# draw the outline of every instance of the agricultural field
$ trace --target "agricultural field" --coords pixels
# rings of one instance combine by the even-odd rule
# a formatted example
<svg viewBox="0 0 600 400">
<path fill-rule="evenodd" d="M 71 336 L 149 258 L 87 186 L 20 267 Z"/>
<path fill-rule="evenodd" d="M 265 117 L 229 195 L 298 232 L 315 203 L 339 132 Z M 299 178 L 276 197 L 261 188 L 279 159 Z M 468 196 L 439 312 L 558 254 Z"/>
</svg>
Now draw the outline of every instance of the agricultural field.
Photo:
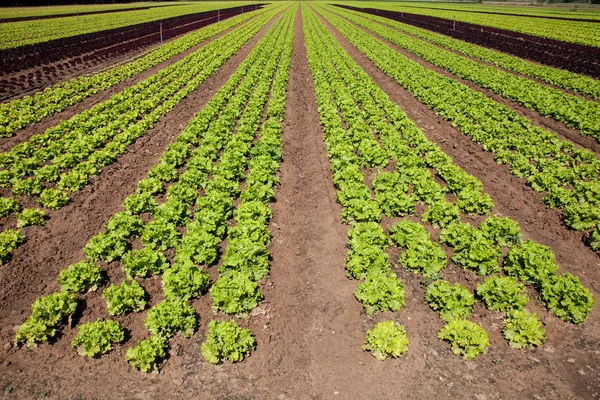
<svg viewBox="0 0 600 400">
<path fill-rule="evenodd" d="M 600 292 L 600 122 L 600 10 L 443 3 L 282 1 L 274 2 L 158 2 L 0 9 L 0 380 L 0 399 L 72 398 L 315 399 L 433 398 L 476 399 L 600 399 L 600 315 L 596 301 Z"/>
</svg>

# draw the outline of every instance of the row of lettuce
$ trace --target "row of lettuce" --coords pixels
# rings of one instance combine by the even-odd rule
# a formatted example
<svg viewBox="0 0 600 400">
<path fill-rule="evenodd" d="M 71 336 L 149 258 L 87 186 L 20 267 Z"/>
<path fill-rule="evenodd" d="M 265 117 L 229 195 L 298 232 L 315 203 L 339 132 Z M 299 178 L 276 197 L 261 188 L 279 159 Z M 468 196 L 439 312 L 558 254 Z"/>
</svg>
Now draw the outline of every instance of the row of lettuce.
<svg viewBox="0 0 600 400">
<path fill-rule="evenodd" d="M 385 25 L 391 25 L 392 21 L 388 19 L 374 16 L 366 17 L 359 13 L 336 9 L 337 14 L 398 46 L 403 49 L 461 78 L 477 84 L 496 93 L 579 131 L 584 135 L 592 136 L 600 141 L 600 104 L 547 86 L 524 77 L 520 77 L 493 66 L 489 66 L 447 50 L 442 49 L 419 38 L 412 37 L 382 24 L 385 21 L 390 21 Z M 567 73 L 581 78 L 581 81 L 589 84 L 589 90 L 600 88 L 600 81 L 571 73 Z M 464 47 L 483 49 L 483 48 L 453 39 L 454 42 L 464 43 Z M 394 23 L 394 27 L 399 26 L 405 28 L 406 24 Z M 546 69 L 557 71 L 561 70 L 546 67 Z M 515 60 L 516 57 L 505 56 Z M 444 35 L 435 34 L 440 38 Z M 488 50 L 491 53 L 500 53 Z M 419 29 L 422 33 L 427 31 Z"/>
<path fill-rule="evenodd" d="M 147 310 L 144 322 L 150 336 L 127 350 L 126 359 L 132 367 L 146 372 L 155 371 L 166 356 L 170 340 L 178 333 L 189 338 L 198 328 L 198 316 L 190 302 L 209 292 L 214 312 L 242 316 L 253 310 L 262 298 L 257 282 L 268 274 L 270 233 L 268 229 L 271 211 L 268 205 L 273 200 L 281 154 L 281 134 L 293 39 L 293 22 L 297 6 L 292 6 L 279 18 L 226 83 L 194 118 L 163 155 L 161 159 L 139 183 L 136 192 L 124 199 L 123 208 L 107 221 L 104 231 L 93 237 L 84 248 L 86 259 L 61 271 L 57 280 L 62 289 L 34 301 L 31 315 L 18 329 L 14 343 L 34 346 L 55 336 L 68 316 L 74 314 L 81 298 L 93 296 L 101 286 L 109 319 L 100 319 L 79 325 L 71 344 L 83 355 L 96 358 L 125 340 L 122 315 L 146 311 L 149 301 L 143 283 L 153 275 L 162 275 L 162 294 L 152 294 L 162 299 Z M 214 320 L 209 323 L 201 354 L 211 363 L 242 361 L 255 348 L 256 342 L 249 329 L 241 328 L 235 320 L 226 321 Z M 121 283 L 106 285 L 106 273 L 121 266 L 126 277 Z M 204 268 L 218 264 L 218 279 L 212 283 Z M 219 247 L 224 241 L 226 245 L 223 256 L 219 258 Z"/>
<path fill-rule="evenodd" d="M 447 324 L 438 332 L 438 339 L 450 341 L 453 352 L 469 360 L 489 347 L 489 337 L 482 327 L 469 319 L 477 297 L 466 287 L 440 278 L 449 261 L 441 243 L 453 249 L 452 262 L 486 279 L 477 278 L 476 295 L 490 311 L 505 311 L 503 334 L 511 346 L 517 349 L 540 344 L 545 340 L 544 330 L 537 316 L 524 308 L 529 302 L 525 284 L 537 290 L 542 304 L 556 316 L 566 321 L 582 323 L 590 312 L 594 301 L 589 291 L 571 273 L 557 274 L 558 267 L 550 248 L 529 240 L 522 241 L 518 222 L 505 217 L 489 216 L 494 201 L 483 191 L 481 182 L 452 163 L 452 159 L 427 138 L 348 55 L 311 10 L 305 6 L 303 13 L 306 45 L 338 202 L 342 205 L 342 220 L 350 225 L 347 245 L 349 249 L 345 264 L 348 277 L 359 280 L 355 295 L 367 314 L 398 311 L 406 303 L 403 283 L 392 270 L 387 249 L 391 244 L 402 250 L 398 264 L 431 282 L 424 293 L 425 300 Z M 364 348 L 371 351 L 376 358 L 397 357 L 408 348 L 406 329 L 393 319 L 377 325 L 367 333 Z M 477 228 L 460 220 L 465 215 L 479 215 L 480 224 Z M 381 225 L 382 214 L 391 219 L 402 217 L 385 232 Z M 440 244 L 433 241 L 430 232 L 440 231 Z M 365 176 L 375 172 L 373 184 L 365 184 Z M 417 202 L 425 206 L 424 212 L 417 213 Z M 502 259 L 503 248 L 508 248 L 508 255 Z"/>
<path fill-rule="evenodd" d="M 0 25 L 0 49 L 5 49 L 45 42 L 51 40 L 86 34 L 106 30 L 127 27 L 132 25 L 161 20 L 206 11 L 219 9 L 220 5 L 208 3 L 193 3 L 182 5 L 170 5 L 166 7 L 150 7 L 146 9 L 128 11 L 124 12 L 96 14 L 55 18 L 50 22 L 46 20 L 36 20 L 4 23 Z M 246 2 L 233 2 L 226 7 L 234 7 L 245 4 L 251 4 Z"/>
<path fill-rule="evenodd" d="M 0 217 L 8 221 L 9 216 L 16 215 L 17 229 L 6 229 L 0 233 L 0 263 L 6 262 L 16 247 L 26 239 L 19 229 L 24 226 L 45 224 L 46 212 L 41 208 L 23 208 L 20 203 L 31 204 L 33 200 L 46 209 L 56 210 L 68 204 L 72 194 L 80 191 L 88 185 L 91 177 L 99 175 L 105 167 L 112 164 L 138 139 L 146 134 L 158 121 L 198 87 L 258 32 L 282 8 L 273 8 L 249 22 L 238 27 L 227 34 L 207 44 L 181 60 L 115 95 L 107 100 L 15 145 L 8 151 L 0 154 L 0 186 L 7 196 L 0 198 Z"/>
<path fill-rule="evenodd" d="M 546 83 L 589 96 L 600 101 L 600 81 L 587 76 L 533 62 L 491 49 L 476 45 L 434 32 L 392 20 L 364 13 L 360 15 L 401 32 L 423 39 L 431 43 L 475 59 L 492 64 L 507 70 L 538 79 Z"/>
<path fill-rule="evenodd" d="M 527 119 L 508 108 L 456 81 L 445 77 L 411 60 L 366 32 L 360 29 L 327 8 L 321 8 L 322 14 L 344 37 L 388 75 L 418 99 L 474 141 L 481 144 L 484 150 L 493 153 L 496 161 L 510 166 L 510 172 L 517 177 L 526 179 L 527 185 L 537 192 L 546 193 L 542 200 L 549 208 L 561 208 L 563 212 L 563 221 L 568 228 L 580 231 L 590 231 L 590 245 L 597 249 L 598 227 L 600 220 L 600 185 L 598 181 L 600 162 L 592 151 L 578 147 L 556 134 L 535 126 Z"/>
<path fill-rule="evenodd" d="M 557 20 L 541 18 L 531 18 L 524 16 L 499 15 L 445 10 L 439 10 L 420 8 L 406 8 L 402 9 L 403 5 L 385 2 L 378 2 L 369 4 L 370 7 L 385 10 L 397 11 L 442 18 L 449 20 L 456 20 L 459 25 L 461 21 L 468 23 L 518 32 L 543 38 L 547 38 L 565 42 L 574 43 L 590 46 L 600 47 L 597 39 L 600 34 L 600 26 L 594 22 L 581 22 L 565 20 Z M 350 2 L 346 4 L 358 7 L 365 7 L 360 3 Z"/>
<path fill-rule="evenodd" d="M 153 50 L 139 59 L 106 70 L 95 74 L 78 77 L 56 86 L 37 93 L 32 96 L 26 96 L 0 105 L 0 137 L 9 137 L 13 135 L 15 130 L 22 129 L 51 115 L 61 111 L 69 106 L 151 68 L 180 54 L 194 46 L 227 30 L 253 17 L 262 12 L 262 10 L 257 12 L 249 12 L 208 26 L 183 36 Z"/>
</svg>

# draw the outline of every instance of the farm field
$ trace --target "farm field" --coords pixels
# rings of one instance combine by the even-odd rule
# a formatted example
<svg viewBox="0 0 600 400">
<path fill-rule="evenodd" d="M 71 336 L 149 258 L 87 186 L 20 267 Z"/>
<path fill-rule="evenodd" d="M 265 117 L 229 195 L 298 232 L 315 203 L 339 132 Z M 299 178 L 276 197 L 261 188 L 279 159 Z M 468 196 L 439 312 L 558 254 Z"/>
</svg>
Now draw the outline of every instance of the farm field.
<svg viewBox="0 0 600 400">
<path fill-rule="evenodd" d="M 333 399 L 413 398 L 418 399 L 600 399 L 600 207 L 600 67 L 594 59 L 597 10 L 430 3 L 284 1 L 280 2 L 168 2 L 0 9 L 0 26 L 4 30 L 5 52 L 20 63 L 6 62 L 0 86 L 0 399 L 56 398 Z M 485 16 L 479 40 L 471 40 L 471 28 L 449 32 L 446 23 L 427 19 L 457 13 Z M 70 30 L 53 30 L 40 22 L 62 21 Z M 535 42 L 553 49 L 552 61 L 545 50 L 530 52 Z M 561 29 L 547 33 L 552 22 L 560 21 Z M 155 27 L 163 22 L 162 44 Z M 20 39 L 21 30 L 36 42 Z"/>
</svg>

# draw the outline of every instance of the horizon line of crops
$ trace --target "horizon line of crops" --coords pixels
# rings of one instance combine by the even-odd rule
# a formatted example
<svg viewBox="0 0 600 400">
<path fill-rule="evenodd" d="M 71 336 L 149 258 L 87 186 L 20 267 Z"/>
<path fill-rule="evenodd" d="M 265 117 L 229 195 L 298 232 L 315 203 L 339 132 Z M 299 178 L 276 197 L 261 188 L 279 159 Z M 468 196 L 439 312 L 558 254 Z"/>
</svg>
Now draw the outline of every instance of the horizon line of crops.
<svg viewBox="0 0 600 400">
<path fill-rule="evenodd" d="M 324 8 L 320 8 L 322 14 L 348 41 L 373 62 L 385 73 L 443 118 L 452 122 L 452 126 L 482 145 L 484 150 L 493 153 L 497 163 L 510 165 L 510 172 L 518 177 L 527 179 L 526 184 L 537 192 L 547 193 L 542 200 L 548 208 L 561 208 L 563 212 L 563 222 L 568 228 L 581 231 L 596 229 L 592 234 L 590 243 L 594 249 L 599 248 L 597 227 L 600 222 L 600 184 L 598 180 L 600 164 L 594 153 L 584 148 L 578 148 L 572 143 L 556 134 L 535 126 L 528 120 L 507 107 L 497 103 L 469 87 L 426 68 L 411 60 L 374 37 Z"/>
<path fill-rule="evenodd" d="M 18 330 L 15 343 L 33 345 L 43 342 L 55 334 L 65 317 L 75 311 L 76 301 L 75 293 L 96 290 L 103 280 L 96 262 L 120 260 L 129 279 L 119 286 L 111 285 L 102 292 L 110 315 L 142 311 L 146 305 L 144 289 L 135 279 L 162 273 L 163 301 L 148 310 L 145 325 L 152 335 L 127 351 L 126 357 L 131 366 L 146 372 L 155 371 L 166 354 L 170 338 L 179 333 L 188 338 L 196 330 L 198 319 L 189 301 L 207 292 L 210 278 L 198 265 L 214 266 L 218 259 L 218 244 L 227 237 L 228 244 L 219 269 L 220 275 L 210 291 L 215 312 L 222 309 L 226 314 L 244 314 L 253 309 L 261 297 L 255 282 L 268 273 L 269 209 L 281 157 L 281 132 L 293 39 L 293 18 L 298 7 L 294 5 L 288 9 L 242 63 L 230 79 L 188 125 L 145 179 L 141 180 L 135 193 L 124 199 L 124 212 L 117 212 L 105 225 L 106 231 L 91 239 L 85 247 L 87 260 L 73 265 L 61 272 L 58 279 L 63 291 L 39 298 L 32 307 L 32 315 Z M 210 321 L 206 343 L 202 347 L 202 354 L 209 362 L 216 363 L 226 360 L 237 362 L 248 356 L 256 344 L 250 332 L 232 320 L 227 322 Z M 123 332 L 117 321 L 94 321 L 80 326 L 72 346 L 80 348 L 80 353 L 91 357 L 103 354 L 124 339 L 106 329 L 108 325 Z M 130 242 L 138 236 L 146 247 L 140 250 L 130 250 Z M 173 247 L 176 253 L 170 264 L 163 252 Z M 102 337 L 107 345 L 99 349 L 92 346 Z M 166 187 L 167 200 L 159 205 L 157 201 Z M 46 304 L 52 313 L 38 313 L 41 306 Z M 145 224 L 138 215 L 155 218 Z M 242 202 L 236 208 L 233 200 L 239 196 Z M 240 193 L 240 182 L 245 182 L 245 188 Z M 235 226 L 227 223 L 233 215 Z M 187 227 L 183 235 L 177 227 Z"/>
<path fill-rule="evenodd" d="M 390 28 L 373 22 L 375 19 L 365 17 L 357 12 L 351 12 L 335 9 L 336 14 L 411 53 L 463 79 L 467 80 L 537 112 L 564 124 L 570 128 L 577 129 L 583 135 L 591 136 L 600 142 L 600 104 L 544 85 L 523 77 L 516 76 L 492 66 L 488 66 L 437 47 L 420 39 L 410 37 Z"/>
<path fill-rule="evenodd" d="M 89 177 L 100 174 L 104 167 L 115 162 L 118 156 L 126 152 L 128 147 L 152 128 L 157 121 L 193 91 L 232 56 L 275 16 L 280 10 L 275 8 L 210 43 L 179 61 L 105 101 L 47 130 L 42 134 L 33 136 L 26 142 L 19 143 L 10 152 L 0 154 L 0 186 L 11 189 L 13 196 L 0 198 L 0 216 L 4 218 L 20 212 L 22 207 L 14 197 L 37 198 L 40 205 L 54 211 L 70 203 L 70 193 L 79 191 L 89 184 Z M 19 231 L 6 228 L 0 235 L 0 262 L 5 262 L 16 247 L 26 239 Z M 33 222 L 44 224 L 44 213 Z M 31 213 L 36 209 L 28 208 L 26 212 Z"/>
<path fill-rule="evenodd" d="M 457 23 L 464 22 L 482 26 L 487 26 L 531 35 L 571 43 L 575 43 L 595 47 L 600 47 L 600 23 L 592 22 L 565 21 L 504 15 L 493 15 L 477 14 L 457 11 L 429 10 L 420 8 L 415 14 L 436 17 L 451 20 L 456 19 Z M 382 3 L 370 3 L 369 7 L 399 12 L 403 6 L 398 4 Z M 345 4 L 363 8 L 363 3 L 350 2 Z"/>
<path fill-rule="evenodd" d="M 157 65 L 164 62 L 196 45 L 256 16 L 268 11 L 277 6 L 269 6 L 263 9 L 239 15 L 186 34 L 163 45 L 149 52 L 141 58 L 122 65 L 116 66 L 95 74 L 78 77 L 36 93 L 31 96 L 26 96 L 0 104 L 0 137 L 9 137 L 14 135 L 14 130 L 22 129 L 49 116 L 59 112 L 72 105 L 100 91 L 108 88 Z"/>
<path fill-rule="evenodd" d="M 126 27 L 132 25 L 162 20 L 168 18 L 182 16 L 195 13 L 214 10 L 221 8 L 220 3 L 202 2 L 189 4 L 177 5 L 116 13 L 104 14 L 96 14 L 56 18 L 51 20 L 34 20 L 18 22 L 9 22 L 0 24 L 0 50 L 14 48 L 26 45 L 41 43 L 52 40 L 91 33 L 106 30 Z M 253 4 L 248 2 L 231 2 L 231 7 Z"/>
<path fill-rule="evenodd" d="M 437 336 L 452 342 L 453 351 L 468 359 L 484 351 L 489 344 L 484 329 L 465 319 L 471 312 L 475 297 L 466 288 L 438 280 L 440 272 L 446 267 L 447 257 L 440 245 L 431 240 L 430 234 L 420 223 L 404 218 L 389 228 L 389 239 L 379 225 L 382 211 L 389 219 L 415 214 L 417 201 L 428 205 L 420 220 L 431 223 L 434 229 L 441 229 L 441 242 L 454 249 L 453 262 L 481 276 L 490 276 L 476 290 L 489 309 L 508 312 L 503 335 L 516 348 L 541 344 L 545 337 L 538 318 L 524 309 L 528 301 L 524 285 L 515 279 L 535 285 L 546 308 L 562 320 L 582 323 L 594 303 L 590 293 L 572 274 L 557 275 L 558 266 L 551 250 L 530 240 L 521 241 L 519 224 L 508 218 L 488 217 L 476 228 L 460 221 L 460 214 L 488 216 L 494 202 L 484 191 L 481 182 L 453 164 L 451 159 L 429 140 L 345 52 L 341 46 L 314 17 L 311 36 L 321 35 L 320 51 L 311 50 L 314 45 L 307 39 L 309 54 L 323 127 L 339 202 L 342 206 L 342 220 L 352 225 L 348 238 L 349 256 L 346 260 L 347 276 L 364 281 L 357 285 L 356 296 L 368 314 L 380 311 L 397 311 L 404 303 L 404 290 L 392 271 L 385 250 L 390 243 L 405 249 L 399 261 L 405 268 L 435 282 L 427 288 L 426 300 L 433 309 L 441 311 L 443 319 L 448 323 Z M 360 169 L 377 170 L 373 184 L 374 196 L 365 182 Z M 497 276 L 504 246 L 510 248 L 502 266 L 509 277 Z M 472 341 L 473 349 L 464 349 L 458 343 L 462 340 Z M 466 304 L 450 300 L 458 293 L 464 295 Z M 447 184 L 446 189 L 435 181 L 430 169 Z M 388 157 L 394 161 L 396 172 L 389 172 Z M 539 256 L 539 263 L 527 261 Z M 446 199 L 447 194 L 455 196 L 456 200 Z M 491 295 L 495 287 L 499 294 Z"/>
<path fill-rule="evenodd" d="M 533 62 L 492 49 L 487 48 L 438 33 L 390 19 L 362 12 L 361 16 L 405 33 L 416 36 L 429 42 L 485 62 L 493 64 L 502 68 L 535 78 L 539 79 L 546 83 L 589 96 L 600 101 L 600 80 L 565 70 Z"/>
</svg>

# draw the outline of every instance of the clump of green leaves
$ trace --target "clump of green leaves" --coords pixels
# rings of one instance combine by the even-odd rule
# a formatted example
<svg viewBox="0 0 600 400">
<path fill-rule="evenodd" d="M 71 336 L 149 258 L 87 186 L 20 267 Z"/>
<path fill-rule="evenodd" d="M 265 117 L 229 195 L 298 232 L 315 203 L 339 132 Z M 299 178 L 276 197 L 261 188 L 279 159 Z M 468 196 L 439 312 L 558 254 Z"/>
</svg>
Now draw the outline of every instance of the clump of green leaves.
<svg viewBox="0 0 600 400">
<path fill-rule="evenodd" d="M 164 338 L 166 341 L 179 332 L 185 337 L 190 337 L 195 331 L 197 324 L 197 316 L 194 310 L 190 305 L 183 301 L 172 301 L 164 300 L 150 309 L 144 322 L 147 328 L 153 335 Z"/>
<path fill-rule="evenodd" d="M 113 344 L 120 343 L 124 340 L 124 332 L 120 325 L 116 322 L 111 320 L 106 320 L 98 319 L 94 322 L 90 322 L 83 324 L 78 327 L 78 334 L 72 339 L 72 346 L 77 349 L 80 355 L 93 358 L 99 355 L 104 354 L 111 350 Z"/>
<path fill-rule="evenodd" d="M 500 250 L 496 247 L 492 241 L 483 236 L 480 232 L 476 232 L 472 240 L 459 247 L 455 247 L 455 251 L 451 259 L 464 268 L 473 269 L 480 275 L 487 275 L 500 271 L 499 260 L 501 254 Z"/>
<path fill-rule="evenodd" d="M 144 372 L 157 372 L 159 363 L 166 355 L 167 342 L 163 338 L 156 336 L 150 336 L 150 338 L 139 342 L 137 346 L 128 349 L 126 355 L 126 360 L 132 367 Z"/>
<path fill-rule="evenodd" d="M 218 254 L 218 246 L 220 239 L 212 234 L 202 229 L 192 229 L 188 228 L 187 234 L 182 239 L 176 250 L 176 256 L 175 261 L 185 263 L 187 262 L 202 265 L 211 265 L 217 260 Z"/>
<path fill-rule="evenodd" d="M 209 283 L 209 276 L 202 270 L 190 264 L 175 265 L 165 271 L 162 281 L 164 297 L 168 300 L 181 300 L 186 301 L 199 296 L 207 290 Z"/>
<path fill-rule="evenodd" d="M 488 309 L 492 311 L 499 311 L 520 310 L 525 307 L 529 299 L 525 291 L 525 286 L 521 284 L 513 277 L 494 276 L 487 279 L 476 288 L 477 295 L 482 298 Z"/>
<path fill-rule="evenodd" d="M 58 282 L 64 290 L 70 291 L 76 293 L 81 293 L 89 291 L 95 291 L 103 280 L 101 268 L 88 261 L 82 261 L 78 263 L 73 264 L 66 269 L 60 271 L 58 278 Z"/>
<path fill-rule="evenodd" d="M 496 245 L 500 247 L 506 247 L 518 243 L 520 239 L 520 227 L 517 222 L 509 218 L 505 217 L 491 216 L 482 222 L 479 229 L 483 235 L 492 241 Z"/>
<path fill-rule="evenodd" d="M 475 323 L 464 319 L 455 319 L 443 327 L 438 333 L 438 340 L 446 340 L 450 342 L 453 354 L 459 355 L 468 360 L 475 358 L 479 353 L 486 353 L 489 343 L 489 339 L 487 334 L 484 329 Z"/>
<path fill-rule="evenodd" d="M 110 233 L 100 233 L 97 234 L 89 240 L 84 249 L 84 253 L 90 260 L 95 261 L 104 260 L 102 261 L 110 262 L 118 260 L 126 253 L 128 245 L 125 239 L 116 234 Z"/>
<path fill-rule="evenodd" d="M 35 208 L 27 208 L 22 210 L 22 212 L 17 215 L 17 227 L 19 228 L 27 226 L 33 226 L 31 225 L 41 226 L 45 225 L 46 221 L 45 220 L 45 212 L 43 209 Z"/>
<path fill-rule="evenodd" d="M 16 213 L 20 210 L 20 206 L 16 200 L 10 197 L 6 198 L 2 197 L 1 199 L 0 197 L 0 218 L 3 217 Z"/>
<path fill-rule="evenodd" d="M 364 223 L 358 223 L 349 229 L 348 234 L 348 245 L 353 249 L 355 249 L 366 246 L 375 246 L 383 248 L 387 247 L 387 238 L 379 224 L 375 222 L 368 222 Z"/>
<path fill-rule="evenodd" d="M 169 248 L 173 248 L 177 246 L 179 240 L 180 234 L 176 229 L 176 225 L 161 219 L 151 221 L 145 225 L 141 238 L 142 243 L 146 246 L 150 247 L 151 249 L 163 251 Z"/>
<path fill-rule="evenodd" d="M 444 200 L 441 200 L 436 202 L 425 211 L 422 216 L 421 220 L 424 222 L 430 222 L 434 227 L 439 228 L 443 227 L 451 223 L 451 222 L 459 220 L 460 216 L 459 208 L 455 205 Z"/>
<path fill-rule="evenodd" d="M 466 318 L 470 316 L 475 302 L 474 295 L 466 288 L 457 283 L 452 286 L 448 281 L 442 280 L 438 280 L 429 285 L 426 291 L 425 300 L 432 309 L 440 312 L 440 318 L 447 322 L 462 318 Z"/>
<path fill-rule="evenodd" d="M 209 323 L 207 336 L 205 341 L 202 346 L 202 355 L 210 363 L 216 364 L 224 360 L 232 362 L 239 362 L 245 359 L 253 351 L 256 346 L 256 342 L 249 329 L 242 328 L 233 320 L 229 321 L 212 321 Z"/>
<path fill-rule="evenodd" d="M 519 246 L 512 246 L 509 251 L 504 261 L 503 267 L 508 274 L 518 277 L 521 280 L 527 282 L 539 282 L 544 279 L 555 275 L 558 269 L 552 250 L 548 246 L 540 245 L 528 239 Z"/>
<path fill-rule="evenodd" d="M 6 229 L 0 233 L 0 265 L 4 264 L 9 259 L 12 252 L 19 244 L 25 241 L 25 237 L 19 231 L 10 229 Z"/>
<path fill-rule="evenodd" d="M 387 272 L 375 269 L 367 271 L 364 282 L 358 284 L 355 293 L 356 298 L 363 306 L 367 314 L 373 314 L 378 311 L 398 311 L 404 304 L 404 288 L 401 282 L 392 271 Z"/>
<path fill-rule="evenodd" d="M 414 242 L 409 246 L 407 251 L 403 252 L 400 257 L 400 263 L 406 268 L 416 273 L 420 273 L 429 278 L 436 278 L 440 271 L 444 269 L 447 263 L 446 255 L 442 248 L 437 244 L 431 241 L 424 241 L 422 242 Z"/>
<path fill-rule="evenodd" d="M 377 360 L 384 360 L 389 356 L 396 358 L 406 351 L 409 343 L 404 326 L 393 321 L 387 321 L 378 323 L 374 328 L 368 330 L 362 350 L 370 351 Z"/>
<path fill-rule="evenodd" d="M 127 239 L 139 236 L 141 234 L 144 224 L 141 218 L 136 215 L 131 215 L 125 212 L 117 212 L 109 219 L 105 225 L 106 232 L 121 238 Z"/>
<path fill-rule="evenodd" d="M 594 302 L 591 292 L 580 283 L 579 279 L 569 273 L 558 276 L 551 276 L 542 280 L 540 286 L 540 299 L 553 314 L 564 321 L 571 322 L 578 324 L 583 322 L 587 317 L 591 310 Z"/>
<path fill-rule="evenodd" d="M 220 276 L 210 289 L 210 296 L 213 303 L 213 311 L 221 310 L 229 314 L 244 314 L 249 312 L 255 308 L 263 297 L 256 283 L 251 280 L 246 274 L 236 271 L 232 271 Z"/>
<path fill-rule="evenodd" d="M 163 253 L 158 251 L 156 252 L 145 246 L 142 250 L 133 250 L 125 254 L 122 259 L 123 267 L 128 276 L 132 278 L 136 276 L 143 277 L 153 274 L 161 274 L 169 265 L 168 261 Z"/>
<path fill-rule="evenodd" d="M 61 291 L 50 295 L 38 298 L 32 305 L 32 312 L 30 316 L 18 329 L 15 338 L 15 345 L 19 345 L 26 342 L 28 347 L 47 341 L 49 337 L 53 337 L 56 333 L 56 329 L 59 323 L 66 317 L 74 312 L 77 306 L 75 295 L 69 292 Z"/>
<path fill-rule="evenodd" d="M 130 214 L 134 215 L 138 215 L 144 213 L 153 213 L 158 205 L 156 200 L 150 193 L 146 192 L 141 192 L 143 193 L 132 194 L 127 197 L 124 201 L 123 206 L 126 211 Z"/>
<path fill-rule="evenodd" d="M 130 282 L 124 281 L 119 286 L 112 284 L 104 290 L 102 296 L 106 301 L 109 315 L 118 315 L 133 311 L 143 311 L 146 305 L 146 293 L 142 287 L 134 280 L 128 281 Z"/>
<path fill-rule="evenodd" d="M 430 241 L 430 235 L 421 224 L 404 219 L 393 225 L 389 230 L 390 238 L 394 244 L 400 247 L 409 247 L 416 243 L 421 243 L 426 241 Z"/>
<path fill-rule="evenodd" d="M 513 310 L 508 313 L 504 323 L 502 333 L 505 339 L 509 341 L 510 346 L 516 349 L 520 349 L 527 346 L 539 346 L 546 340 L 542 324 L 536 315 L 531 313 L 526 310 Z"/>
<path fill-rule="evenodd" d="M 382 248 L 377 246 L 366 245 L 364 246 L 354 248 L 348 252 L 348 256 L 345 261 L 347 275 L 356 279 L 363 279 L 368 271 L 372 269 L 376 269 L 386 271 L 390 269 L 389 256 Z"/>
<path fill-rule="evenodd" d="M 39 203 L 43 206 L 49 209 L 53 210 L 57 210 L 62 207 L 68 204 L 71 200 L 69 194 L 63 191 L 50 188 L 47 188 L 42 191 L 39 198 Z"/>
</svg>

